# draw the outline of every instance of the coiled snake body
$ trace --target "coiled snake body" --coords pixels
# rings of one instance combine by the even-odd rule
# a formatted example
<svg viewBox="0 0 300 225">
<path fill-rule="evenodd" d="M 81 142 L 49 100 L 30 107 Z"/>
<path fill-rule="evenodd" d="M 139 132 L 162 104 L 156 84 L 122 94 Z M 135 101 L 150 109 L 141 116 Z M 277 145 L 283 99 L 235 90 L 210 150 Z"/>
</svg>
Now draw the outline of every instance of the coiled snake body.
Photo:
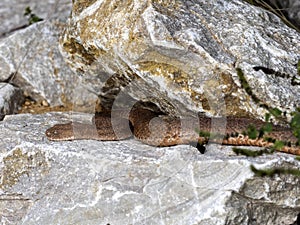
<svg viewBox="0 0 300 225">
<path fill-rule="evenodd" d="M 247 136 L 242 134 L 248 127 L 251 123 L 258 131 L 265 123 L 259 119 L 231 117 L 223 118 L 212 118 L 204 116 L 198 116 L 198 118 L 173 118 L 166 116 L 159 116 L 150 110 L 142 109 L 137 110 L 132 110 L 129 114 L 126 110 L 125 113 L 121 110 L 113 114 L 100 114 L 95 116 L 93 120 L 94 125 L 72 122 L 65 124 L 57 124 L 47 130 L 46 133 L 47 138 L 52 141 L 61 141 L 85 139 L 90 139 L 106 141 L 111 140 L 119 140 L 129 138 L 133 133 L 134 137 L 144 143 L 155 146 L 169 146 L 181 144 L 196 143 L 207 141 L 207 137 L 203 137 L 196 131 L 224 134 L 223 136 L 217 136 L 210 141 L 222 144 L 231 145 L 242 145 L 251 146 L 270 147 L 274 145 L 273 141 L 268 141 L 265 137 L 252 139 Z M 300 147 L 295 145 L 297 139 L 293 134 L 291 129 L 283 126 L 273 125 L 272 132 L 267 133 L 267 137 L 278 140 L 291 143 L 291 145 L 283 146 L 279 151 L 293 154 L 300 155 Z M 129 120 L 132 129 L 133 127 L 133 132 L 129 128 Z"/>
</svg>

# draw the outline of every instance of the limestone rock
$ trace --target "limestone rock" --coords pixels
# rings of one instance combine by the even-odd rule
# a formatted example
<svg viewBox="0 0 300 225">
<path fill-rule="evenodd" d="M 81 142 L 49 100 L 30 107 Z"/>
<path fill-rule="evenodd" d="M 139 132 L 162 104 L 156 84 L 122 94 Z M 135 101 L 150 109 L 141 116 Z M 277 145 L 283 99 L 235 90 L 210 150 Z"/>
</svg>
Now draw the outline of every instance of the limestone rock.
<svg viewBox="0 0 300 225">
<path fill-rule="evenodd" d="M 0 81 L 11 83 L 20 88 L 26 97 L 28 97 L 38 102 L 45 102 L 52 106 L 58 106 L 63 105 L 69 108 L 73 106 L 74 110 L 89 111 L 94 111 L 95 103 L 97 96 L 93 93 L 81 82 L 79 77 L 73 72 L 69 68 L 62 57 L 58 47 L 58 40 L 61 33 L 64 28 L 66 20 L 70 13 L 72 2 L 68 0 L 42 1 L 27 1 L 21 2 L 14 0 L 9 1 L 5 0 L 0 3 L 1 13 L 0 17 L 3 22 L 0 31 L 0 62 L 1 66 L 0 75 Z M 26 7 L 30 7 L 33 13 L 35 13 L 38 17 L 43 18 L 42 22 L 28 26 L 28 21 L 23 15 Z"/>
<path fill-rule="evenodd" d="M 24 98 L 24 97 L 21 90 L 20 89 L 15 87 L 10 84 L 4 83 L 0 83 L 0 120 L 2 120 L 4 116 L 4 115 L 16 113 L 18 109 L 18 106 L 23 102 Z"/>
<path fill-rule="evenodd" d="M 216 115 L 225 114 L 250 115 L 263 118 L 266 110 L 258 106 L 244 90 L 236 73 L 236 68 L 240 68 L 244 71 L 245 77 L 254 93 L 258 96 L 262 103 L 272 107 L 276 107 L 288 113 L 295 110 L 300 104 L 300 88 L 296 65 L 299 59 L 300 47 L 300 34 L 288 27 L 275 15 L 265 10 L 250 5 L 241 0 L 223 1 L 216 0 L 199 2 L 178 0 L 174 1 L 104 1 L 74 1 L 71 17 L 67 28 L 61 40 L 61 45 L 70 64 L 81 74 L 86 82 L 92 81 L 94 91 L 105 99 L 110 99 L 117 95 L 116 103 L 127 104 L 128 97 L 122 98 L 127 94 L 136 99 L 153 102 L 170 114 L 177 114 L 201 111 Z"/>
<path fill-rule="evenodd" d="M 264 0 L 262 4 L 265 3 L 268 5 L 272 6 L 279 11 L 280 9 L 280 13 L 284 15 L 292 24 L 300 29 L 300 1 L 298 0 Z"/>
<path fill-rule="evenodd" d="M 278 179 L 270 178 L 259 178 L 247 180 L 241 189 L 239 193 L 233 193 L 229 200 L 227 202 L 227 207 L 233 213 L 227 217 L 227 225 L 244 224 L 264 224 L 268 225 L 277 224 L 284 224 L 295 225 L 299 224 L 300 218 L 300 214 L 297 215 L 297 220 L 295 217 L 295 212 L 293 208 L 295 204 L 295 199 L 290 196 L 294 196 L 295 192 L 294 186 L 298 183 L 298 179 L 292 176 L 283 176 Z M 281 204 L 280 201 L 287 207 L 277 207 L 276 204 Z M 286 167 L 290 167 L 289 163 L 282 164 Z M 283 186 L 285 190 L 284 192 L 281 191 Z"/>
<path fill-rule="evenodd" d="M 23 91 L 25 95 L 37 101 L 41 101 L 45 100 L 52 106 L 58 105 L 73 104 L 88 107 L 88 105 L 94 107 L 94 103 L 97 97 L 88 91 L 79 80 L 80 79 L 66 64 L 58 48 L 58 38 L 63 29 L 65 24 L 56 20 L 48 20 L 34 24 L 7 37 L 0 40 L 0 61 L 1 65 L 0 76 L 0 81 L 8 81 L 19 87 Z"/>
<path fill-rule="evenodd" d="M 282 175 L 271 178 L 254 176 L 249 167 L 252 163 L 258 168 L 277 166 L 287 166 L 299 168 L 299 161 L 294 160 L 294 156 L 280 153 L 253 158 L 234 155 L 229 146 L 209 145 L 206 153 L 202 155 L 195 148 L 185 145 L 163 148 L 150 147 L 133 139 L 116 142 L 105 142 L 88 140 L 67 142 L 48 142 L 44 133 L 47 128 L 57 123 L 64 123 L 71 120 L 89 122 L 92 115 L 86 114 L 49 113 L 37 115 L 23 114 L 8 116 L 0 122 L 1 176 L 0 185 L 1 199 L 0 210 L 2 223 L 9 224 L 88 224 L 92 225 L 107 224 L 179 224 L 199 224 L 203 225 L 244 224 L 278 224 L 285 219 L 286 225 L 296 222 L 299 211 L 299 192 L 300 178 L 289 175 Z"/>
<path fill-rule="evenodd" d="M 28 24 L 28 19 L 24 15 L 25 10 L 28 6 L 35 15 L 42 19 L 47 20 L 55 18 L 65 22 L 67 18 L 71 9 L 71 1 L 67 0 L 54 0 L 56 1 L 48 0 L 43 1 L 35 0 L 26 1 L 12 0 L 2 0 L 0 3 L 0 7 L 1 11 L 0 16 L 1 23 L 0 32 L 0 38 L 10 35 L 13 32 L 23 28 Z"/>
</svg>

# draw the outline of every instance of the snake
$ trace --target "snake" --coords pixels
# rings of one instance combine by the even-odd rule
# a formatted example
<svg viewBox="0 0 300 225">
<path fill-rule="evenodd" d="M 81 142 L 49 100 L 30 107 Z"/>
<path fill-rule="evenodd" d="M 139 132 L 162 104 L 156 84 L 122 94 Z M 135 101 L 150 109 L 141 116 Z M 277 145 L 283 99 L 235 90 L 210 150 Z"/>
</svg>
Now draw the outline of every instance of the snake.
<svg viewBox="0 0 300 225">
<path fill-rule="evenodd" d="M 220 117 L 211 117 L 199 114 L 197 118 L 193 117 L 182 118 L 165 115 L 160 115 L 148 109 L 137 109 L 129 111 L 127 110 L 118 110 L 108 113 L 99 113 L 94 116 L 91 124 L 75 122 L 71 122 L 64 124 L 57 124 L 47 129 L 45 133 L 49 141 L 67 141 L 87 139 L 105 141 L 115 141 L 129 138 L 133 136 L 140 141 L 149 145 L 161 147 L 172 146 L 181 144 L 202 143 L 207 143 L 208 140 L 212 142 L 226 145 L 241 146 L 247 146 L 270 147 L 274 146 L 274 140 L 279 140 L 289 144 L 275 150 L 296 155 L 300 155 L 300 147 L 297 138 L 294 136 L 291 128 L 279 125 L 272 124 L 272 131 L 262 137 L 250 138 L 245 132 L 251 124 L 258 130 L 262 128 L 266 123 L 259 119 L 243 117 L 229 116 L 224 118 Z M 201 136 L 199 130 L 201 133 L 220 134 L 224 135 L 210 135 L 210 137 Z"/>
</svg>

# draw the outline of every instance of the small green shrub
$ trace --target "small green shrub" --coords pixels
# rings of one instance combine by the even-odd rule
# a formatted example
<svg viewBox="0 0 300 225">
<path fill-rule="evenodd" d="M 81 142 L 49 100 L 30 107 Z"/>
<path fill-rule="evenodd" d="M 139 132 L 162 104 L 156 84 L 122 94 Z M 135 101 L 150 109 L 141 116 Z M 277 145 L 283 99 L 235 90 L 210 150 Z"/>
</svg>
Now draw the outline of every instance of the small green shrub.
<svg viewBox="0 0 300 225">
<path fill-rule="evenodd" d="M 32 12 L 31 8 L 29 6 L 25 8 L 24 16 L 28 18 L 28 24 L 31 25 L 31 24 L 39 22 L 43 20 L 43 19 L 39 17 L 33 13 Z"/>
</svg>

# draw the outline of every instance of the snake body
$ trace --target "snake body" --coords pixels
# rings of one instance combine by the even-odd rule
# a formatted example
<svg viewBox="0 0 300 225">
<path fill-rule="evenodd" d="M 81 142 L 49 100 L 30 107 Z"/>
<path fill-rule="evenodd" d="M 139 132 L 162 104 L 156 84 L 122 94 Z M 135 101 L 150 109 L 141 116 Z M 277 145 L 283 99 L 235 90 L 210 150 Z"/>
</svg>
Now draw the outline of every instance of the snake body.
<svg viewBox="0 0 300 225">
<path fill-rule="evenodd" d="M 224 135 L 220 137 L 213 137 L 210 141 L 222 144 L 231 145 L 260 146 L 258 147 L 270 147 L 274 145 L 273 141 L 268 141 L 263 137 L 254 139 L 250 139 L 247 135 L 241 135 L 248 127 L 251 123 L 258 130 L 266 124 L 263 121 L 251 118 L 242 118 L 230 116 L 226 118 L 212 118 L 205 116 L 198 116 L 198 118 L 175 118 L 167 116 L 157 116 L 157 114 L 149 110 L 143 109 L 133 110 L 129 113 L 120 111 L 115 114 L 99 114 L 94 117 L 93 121 L 94 125 L 74 122 L 63 124 L 57 124 L 47 130 L 46 133 L 47 138 L 52 141 L 63 141 L 85 139 L 91 139 L 104 141 L 125 139 L 131 137 L 133 132 L 134 137 L 146 144 L 156 146 L 169 146 L 181 144 L 185 144 L 203 142 L 207 141 L 207 137 L 201 137 L 197 131 L 210 132 Z M 300 146 L 296 145 L 297 139 L 290 128 L 277 125 L 273 125 L 272 132 L 268 133 L 266 137 L 291 143 L 291 145 L 286 145 L 278 151 L 300 155 Z M 132 129 L 129 129 L 129 121 L 131 126 Z"/>
</svg>

